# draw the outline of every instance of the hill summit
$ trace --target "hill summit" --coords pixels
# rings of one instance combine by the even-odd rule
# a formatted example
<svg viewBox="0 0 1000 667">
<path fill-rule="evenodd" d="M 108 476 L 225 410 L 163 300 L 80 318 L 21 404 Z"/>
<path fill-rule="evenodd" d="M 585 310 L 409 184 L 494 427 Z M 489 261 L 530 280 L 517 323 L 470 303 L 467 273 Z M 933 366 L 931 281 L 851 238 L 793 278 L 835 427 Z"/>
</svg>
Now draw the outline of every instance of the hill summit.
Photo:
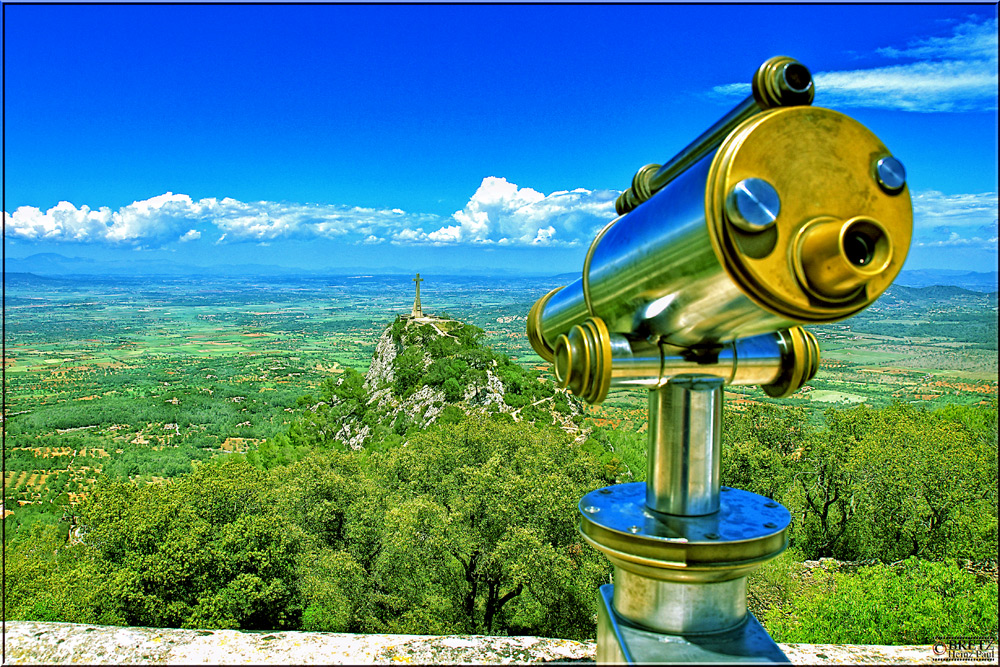
<svg viewBox="0 0 1000 667">
<path fill-rule="evenodd" d="M 504 355 L 495 353 L 481 343 L 484 332 L 475 326 L 446 317 L 423 317 L 399 316 L 381 334 L 368 372 L 364 375 L 351 370 L 325 386 L 323 400 L 310 408 L 318 415 L 326 412 L 322 431 L 353 449 L 360 449 L 374 439 L 382 442 L 389 433 L 402 437 L 411 429 L 423 429 L 435 422 L 454 423 L 467 413 L 478 410 L 505 415 L 514 422 L 525 421 L 557 425 L 570 432 L 577 432 L 583 415 L 579 401 L 540 374 L 527 371 Z"/>
</svg>

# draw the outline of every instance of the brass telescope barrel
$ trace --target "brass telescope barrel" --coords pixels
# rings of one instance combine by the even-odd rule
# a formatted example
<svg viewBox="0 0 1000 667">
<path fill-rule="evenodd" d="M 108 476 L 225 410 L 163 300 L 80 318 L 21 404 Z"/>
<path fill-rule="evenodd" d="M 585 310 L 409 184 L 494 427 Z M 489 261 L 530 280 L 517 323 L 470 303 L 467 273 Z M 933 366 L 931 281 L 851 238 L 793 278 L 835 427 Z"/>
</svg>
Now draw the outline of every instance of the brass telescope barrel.
<svg viewBox="0 0 1000 667">
<path fill-rule="evenodd" d="M 765 61 L 751 78 L 752 93 L 732 110 L 667 162 L 662 165 L 650 164 L 643 167 L 636 173 L 631 186 L 620 195 L 616 202 L 617 215 L 623 215 L 651 197 L 681 173 L 710 152 L 715 150 L 735 127 L 748 118 L 767 109 L 783 106 L 811 105 L 814 95 L 814 88 L 810 71 L 803 65 L 790 57 L 778 56 Z"/>
<path fill-rule="evenodd" d="M 580 280 L 544 295 L 530 310 L 527 328 L 533 347 L 544 358 L 554 362 L 557 339 L 588 319 L 601 320 L 610 332 L 686 348 L 709 346 L 807 324 L 827 323 L 850 317 L 871 304 L 893 281 L 905 260 L 912 234 L 912 209 L 903 167 L 877 137 L 857 121 L 832 110 L 809 106 L 784 106 L 755 113 L 738 124 L 715 149 L 700 157 L 642 205 L 610 222 L 597 234 L 586 255 Z"/>
</svg>

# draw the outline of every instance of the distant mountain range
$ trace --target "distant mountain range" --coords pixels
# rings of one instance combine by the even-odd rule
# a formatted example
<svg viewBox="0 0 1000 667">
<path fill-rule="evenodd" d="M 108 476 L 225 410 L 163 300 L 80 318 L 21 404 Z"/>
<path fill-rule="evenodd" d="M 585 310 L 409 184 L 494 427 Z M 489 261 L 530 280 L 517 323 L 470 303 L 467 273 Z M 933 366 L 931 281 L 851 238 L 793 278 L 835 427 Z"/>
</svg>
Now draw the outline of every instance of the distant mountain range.
<svg viewBox="0 0 1000 667">
<path fill-rule="evenodd" d="M 262 276 L 285 275 L 295 273 L 310 273 L 302 270 L 272 265 L 251 264 L 237 265 L 221 265 L 206 267 L 164 260 L 119 260 L 101 261 L 87 258 L 67 257 L 57 253 L 41 253 L 22 258 L 7 258 L 4 269 L 8 273 L 30 273 L 40 276 L 151 276 Z"/>
<path fill-rule="evenodd" d="M 998 295 L 995 289 L 989 292 L 969 289 L 952 285 L 942 285 L 938 284 L 921 287 L 912 287 L 895 283 L 894 282 L 879 299 L 879 303 L 891 303 L 912 304 L 932 302 L 940 303 L 955 300 L 959 300 L 965 303 L 977 303 L 996 306 Z"/>
<path fill-rule="evenodd" d="M 334 270 L 312 270 L 268 264 L 234 264 L 205 267 L 165 260 L 118 260 L 104 261 L 75 257 L 67 257 L 57 253 L 41 253 L 22 258 L 7 258 L 4 268 L 7 274 L 22 273 L 45 277 L 90 276 L 181 277 L 189 276 L 234 277 L 289 276 L 293 275 L 312 276 L 354 273 L 385 275 L 410 273 L 409 269 L 397 267 L 345 267 Z M 998 289 L 998 271 L 974 272 L 950 269 L 903 270 L 894 284 L 909 287 L 919 288 L 937 285 L 959 287 L 976 292 L 992 292 Z M 512 272 L 488 268 L 473 267 L 464 269 L 449 269 L 443 272 L 453 275 L 465 273 L 471 275 L 544 275 L 538 272 Z M 554 277 L 567 281 L 575 280 L 580 275 L 574 272 L 561 274 Z"/>
<path fill-rule="evenodd" d="M 7 258 L 4 268 L 7 273 L 30 273 L 39 276 L 87 276 L 178 277 L 193 276 L 226 277 L 312 276 L 361 274 L 382 275 L 413 274 L 413 269 L 393 266 L 372 267 L 354 266 L 315 270 L 268 264 L 233 264 L 202 266 L 166 260 L 98 260 L 76 257 L 67 257 L 57 253 L 39 253 L 22 258 Z M 450 275 L 471 275 L 484 276 L 507 275 L 511 272 L 493 268 L 473 267 L 447 268 L 439 273 Z M 519 273 L 518 275 L 549 276 L 544 272 L 535 271 Z"/>
<path fill-rule="evenodd" d="M 945 269 L 922 269 L 920 270 L 903 270 L 896 279 L 895 284 L 909 287 L 927 287 L 937 285 L 961 287 L 971 291 L 986 292 L 998 291 L 998 271 L 975 272 Z"/>
</svg>

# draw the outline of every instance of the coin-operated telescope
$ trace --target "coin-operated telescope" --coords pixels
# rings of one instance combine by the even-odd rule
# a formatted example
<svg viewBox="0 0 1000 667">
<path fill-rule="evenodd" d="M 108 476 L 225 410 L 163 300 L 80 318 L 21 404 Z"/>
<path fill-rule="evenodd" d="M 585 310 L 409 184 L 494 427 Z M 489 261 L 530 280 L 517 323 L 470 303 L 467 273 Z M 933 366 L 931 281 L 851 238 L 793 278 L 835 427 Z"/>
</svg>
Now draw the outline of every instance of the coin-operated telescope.
<svg viewBox="0 0 1000 667">
<path fill-rule="evenodd" d="M 767 497 L 719 485 L 723 385 L 760 385 L 772 397 L 787 397 L 815 375 L 820 355 L 817 340 L 800 325 L 832 322 L 855 315 L 876 300 L 897 275 L 907 254 L 912 231 L 912 208 L 902 165 L 868 128 L 839 112 L 810 106 L 815 88 L 808 69 L 791 58 L 775 57 L 763 63 L 752 78 L 752 95 L 664 165 L 645 165 L 615 204 L 619 216 L 599 231 L 585 255 L 581 279 L 545 294 L 529 312 L 527 334 L 536 352 L 553 364 L 558 383 L 593 404 L 603 401 L 610 387 L 641 387 L 649 389 L 648 482 L 615 485 L 589 493 L 580 502 L 579 528 L 585 539 L 613 562 L 615 584 L 601 587 L 597 658 L 601 662 L 788 662 L 745 605 L 747 575 L 786 549 L 789 510 Z"/>
</svg>

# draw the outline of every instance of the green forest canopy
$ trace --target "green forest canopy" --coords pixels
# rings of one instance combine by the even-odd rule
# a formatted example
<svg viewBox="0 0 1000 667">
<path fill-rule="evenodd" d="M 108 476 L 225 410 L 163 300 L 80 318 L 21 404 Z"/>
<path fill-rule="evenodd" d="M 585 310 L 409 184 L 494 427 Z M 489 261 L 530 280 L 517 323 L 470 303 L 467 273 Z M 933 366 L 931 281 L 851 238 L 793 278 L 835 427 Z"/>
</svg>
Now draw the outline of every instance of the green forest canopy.
<svg viewBox="0 0 1000 667">
<path fill-rule="evenodd" d="M 581 496 L 620 471 L 618 456 L 599 446 L 599 437 L 577 446 L 561 431 L 482 414 L 412 434 L 404 445 L 380 450 L 315 449 L 289 465 L 255 466 L 237 454 L 197 465 L 195 472 L 159 486 L 105 480 L 79 512 L 84 541 L 67 544 L 64 531 L 41 524 L 8 550 L 8 618 L 146 626 L 383 632 L 535 634 L 575 638 L 593 636 L 597 585 L 606 581 L 611 567 L 575 531 L 575 506 Z M 793 414 L 769 409 L 727 416 L 726 483 L 775 494 L 793 511 L 792 545 L 804 556 L 893 561 L 909 557 L 946 564 L 954 559 L 993 559 L 996 553 L 996 412 L 956 407 L 930 412 L 903 407 L 875 410 L 862 407 L 829 414 L 826 429 L 803 433 Z M 817 616 L 816 604 L 841 599 L 832 595 L 804 597 L 800 618 Z M 996 583 L 977 604 L 995 610 Z M 881 641 L 916 641 L 912 634 L 888 636 Z M 774 617 L 775 628 L 794 627 Z M 901 604 L 886 598 L 884 609 Z"/>
<path fill-rule="evenodd" d="M 382 452 L 316 451 L 293 464 L 264 471 L 235 456 L 198 465 L 194 473 L 169 484 L 140 486 L 126 482 L 103 482 L 81 512 L 80 523 L 87 527 L 83 542 L 69 545 L 54 528 L 41 526 L 14 546 L 8 566 L 8 612 L 12 618 L 169 627 L 273 629 L 417 633 L 525 633 L 569 637 L 591 636 L 597 586 L 606 579 L 607 565 L 577 534 L 572 508 L 582 494 L 601 483 L 590 460 L 559 431 L 475 416 L 456 424 L 442 424 L 415 435 L 405 445 Z"/>
<path fill-rule="evenodd" d="M 80 538 L 66 542 L 67 527 L 38 522 L 8 543 L 7 618 L 166 627 L 323 630 L 357 632 L 534 634 L 573 638 L 593 637 L 598 585 L 607 581 L 611 565 L 576 534 L 575 506 L 582 495 L 603 485 L 645 479 L 644 435 L 596 428 L 582 444 L 551 424 L 542 411 L 522 413 L 523 422 L 496 412 L 445 411 L 438 423 L 423 430 L 368 409 L 361 375 L 349 370 L 340 382 L 328 381 L 315 411 L 303 410 L 286 432 L 254 452 L 206 461 L 162 484 L 142 485 L 106 476 L 77 513 Z M 801 557 L 917 563 L 902 573 L 886 569 L 830 578 L 823 595 L 804 595 L 764 621 L 789 637 L 813 636 L 804 621 L 838 609 L 849 628 L 849 615 L 873 608 L 946 609 L 940 605 L 906 606 L 918 596 L 940 601 L 961 591 L 967 633 L 989 631 L 981 609 L 996 610 L 996 585 L 941 587 L 933 581 L 961 582 L 954 559 L 995 560 L 997 552 L 997 414 L 995 402 L 979 407 L 950 406 L 930 412 L 905 405 L 828 411 L 823 427 L 811 427 L 801 412 L 761 406 L 725 413 L 723 483 L 778 499 L 792 511 L 791 545 Z M 393 388 L 401 396 L 424 384 L 439 386 L 493 362 L 506 387 L 508 405 L 528 405 L 543 388 L 530 373 L 462 338 L 445 343 L 426 370 Z M 336 439 L 331 426 L 345 419 L 371 422 L 376 436 L 369 448 L 352 452 Z M 928 626 L 915 630 L 912 625 L 878 636 L 879 643 L 930 641 Z M 869 591 L 866 606 L 848 602 L 863 578 L 882 583 Z"/>
</svg>

